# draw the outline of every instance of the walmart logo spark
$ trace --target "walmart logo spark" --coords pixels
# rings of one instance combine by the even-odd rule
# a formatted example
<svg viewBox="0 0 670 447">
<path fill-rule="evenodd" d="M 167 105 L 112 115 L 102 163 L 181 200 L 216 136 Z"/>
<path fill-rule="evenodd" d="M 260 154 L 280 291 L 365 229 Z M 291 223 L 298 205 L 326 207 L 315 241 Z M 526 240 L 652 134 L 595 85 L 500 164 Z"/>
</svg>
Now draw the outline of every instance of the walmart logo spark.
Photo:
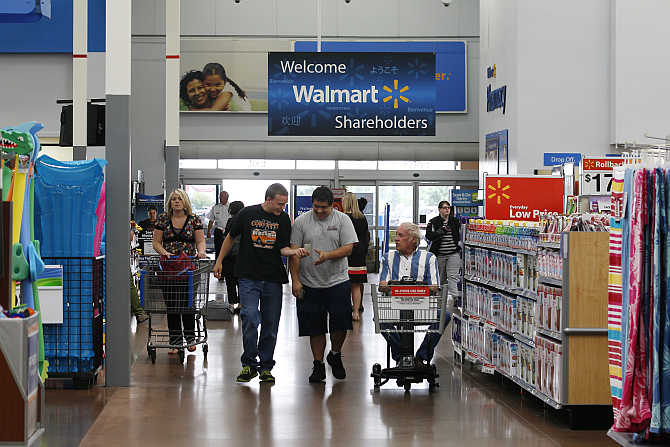
<svg viewBox="0 0 670 447">
<path fill-rule="evenodd" d="M 494 192 L 487 194 L 487 198 L 490 199 L 497 198 L 497 204 L 500 205 L 501 203 L 501 197 L 505 199 L 510 199 L 509 195 L 504 192 L 508 190 L 512 187 L 509 185 L 502 186 L 501 180 L 497 180 L 497 184 L 495 188 L 493 185 L 488 185 L 488 189 Z"/>
<path fill-rule="evenodd" d="M 384 104 L 392 99 L 394 100 L 394 109 L 398 109 L 398 98 L 405 102 L 405 103 L 409 103 L 410 101 L 408 98 L 400 94 L 405 92 L 409 90 L 409 86 L 405 86 L 398 90 L 398 80 L 394 80 L 394 86 L 393 90 L 389 87 L 384 84 L 383 89 L 384 90 L 392 95 L 387 96 L 383 98 Z"/>
</svg>

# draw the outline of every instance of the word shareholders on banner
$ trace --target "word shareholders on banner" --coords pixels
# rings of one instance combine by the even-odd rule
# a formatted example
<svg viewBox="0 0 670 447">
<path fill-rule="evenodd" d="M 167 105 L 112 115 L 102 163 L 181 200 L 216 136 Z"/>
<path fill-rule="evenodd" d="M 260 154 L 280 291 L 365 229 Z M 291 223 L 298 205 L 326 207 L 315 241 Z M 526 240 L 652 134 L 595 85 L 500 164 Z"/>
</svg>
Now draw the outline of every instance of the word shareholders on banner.
<svg viewBox="0 0 670 447">
<path fill-rule="evenodd" d="M 560 165 L 571 162 L 576 164 L 580 162 L 582 157 L 580 153 L 544 153 L 544 166 L 551 166 Z"/>
<path fill-rule="evenodd" d="M 359 52 L 376 53 L 435 53 L 435 69 L 436 93 L 435 112 L 462 113 L 467 113 L 467 41 L 322 41 L 321 52 L 334 52 L 355 53 Z M 294 52 L 316 52 L 318 44 L 314 41 L 296 41 L 294 45 Z M 388 73 L 393 71 L 394 67 L 393 63 L 386 63 L 374 67 L 375 70 Z"/>
<path fill-rule="evenodd" d="M 624 164 L 624 158 L 603 157 L 597 158 L 587 158 L 585 157 L 582 162 L 581 188 L 580 193 L 583 195 L 609 195 L 611 192 L 613 173 L 613 168 Z"/>
<path fill-rule="evenodd" d="M 302 53 L 277 52 L 268 54 L 268 136 L 435 136 L 435 55 L 431 53 Z M 386 72 L 375 68 L 387 65 L 393 69 Z"/>
<path fill-rule="evenodd" d="M 531 176 L 525 177 L 503 176 L 488 176 L 485 183 L 485 215 L 487 219 L 500 220 L 514 220 L 537 221 L 544 214 L 558 215 L 563 213 L 564 178 L 555 176 Z"/>
</svg>

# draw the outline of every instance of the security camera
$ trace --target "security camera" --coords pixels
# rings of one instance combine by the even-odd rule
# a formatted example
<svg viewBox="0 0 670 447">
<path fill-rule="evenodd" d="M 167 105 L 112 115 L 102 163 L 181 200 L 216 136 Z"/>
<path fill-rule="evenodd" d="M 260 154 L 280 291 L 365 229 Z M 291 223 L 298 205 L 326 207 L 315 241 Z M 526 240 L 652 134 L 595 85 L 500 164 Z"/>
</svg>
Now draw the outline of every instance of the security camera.
<svg viewBox="0 0 670 447">
<path fill-rule="evenodd" d="M 235 2 L 233 3 L 239 4 L 241 0 L 232 0 Z"/>
<path fill-rule="evenodd" d="M 344 3 L 348 3 L 347 4 L 351 2 L 351 0 L 343 0 L 346 2 Z"/>
<path fill-rule="evenodd" d="M 451 2 L 451 0 L 441 0 L 442 4 L 446 7 L 450 6 Z"/>
</svg>

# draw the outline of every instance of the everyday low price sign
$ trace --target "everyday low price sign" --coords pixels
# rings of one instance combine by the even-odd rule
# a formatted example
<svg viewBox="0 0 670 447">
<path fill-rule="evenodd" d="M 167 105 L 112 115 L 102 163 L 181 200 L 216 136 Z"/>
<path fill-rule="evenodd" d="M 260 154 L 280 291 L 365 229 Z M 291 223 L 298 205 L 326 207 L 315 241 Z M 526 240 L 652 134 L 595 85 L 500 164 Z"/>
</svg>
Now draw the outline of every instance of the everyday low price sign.
<svg viewBox="0 0 670 447">
<path fill-rule="evenodd" d="M 436 99 L 435 58 L 434 53 L 342 53 L 336 52 L 316 53 L 268 52 L 268 136 L 435 136 L 435 103 Z"/>
<path fill-rule="evenodd" d="M 486 219 L 499 220 L 515 220 L 536 221 L 544 214 L 563 214 L 564 181 L 563 177 L 549 176 L 488 176 L 485 182 L 485 213 Z"/>
</svg>

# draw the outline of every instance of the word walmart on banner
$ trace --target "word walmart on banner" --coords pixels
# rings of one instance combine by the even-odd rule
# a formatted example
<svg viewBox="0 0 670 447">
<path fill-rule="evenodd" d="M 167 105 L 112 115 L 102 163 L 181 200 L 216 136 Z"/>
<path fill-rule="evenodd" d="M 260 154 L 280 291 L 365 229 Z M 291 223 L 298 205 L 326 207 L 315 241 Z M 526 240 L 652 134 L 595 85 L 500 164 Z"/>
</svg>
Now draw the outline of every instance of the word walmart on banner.
<svg viewBox="0 0 670 447">
<path fill-rule="evenodd" d="M 268 54 L 268 136 L 435 136 L 435 108 L 436 88 L 434 79 L 435 67 L 435 55 L 431 53 L 301 53 L 279 52 Z"/>
</svg>

